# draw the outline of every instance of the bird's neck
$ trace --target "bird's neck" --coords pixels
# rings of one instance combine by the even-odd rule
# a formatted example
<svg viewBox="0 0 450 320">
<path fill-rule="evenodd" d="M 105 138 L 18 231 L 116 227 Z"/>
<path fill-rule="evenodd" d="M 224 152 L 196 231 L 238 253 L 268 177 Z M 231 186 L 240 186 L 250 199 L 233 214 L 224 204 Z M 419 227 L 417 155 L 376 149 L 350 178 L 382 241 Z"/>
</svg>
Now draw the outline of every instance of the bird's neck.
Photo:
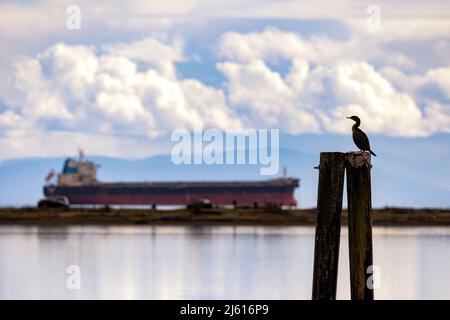
<svg viewBox="0 0 450 320">
<path fill-rule="evenodd" d="M 357 129 L 357 127 L 358 129 L 360 125 L 360 121 L 356 121 L 354 125 L 352 127 L 353 130 Z"/>
</svg>

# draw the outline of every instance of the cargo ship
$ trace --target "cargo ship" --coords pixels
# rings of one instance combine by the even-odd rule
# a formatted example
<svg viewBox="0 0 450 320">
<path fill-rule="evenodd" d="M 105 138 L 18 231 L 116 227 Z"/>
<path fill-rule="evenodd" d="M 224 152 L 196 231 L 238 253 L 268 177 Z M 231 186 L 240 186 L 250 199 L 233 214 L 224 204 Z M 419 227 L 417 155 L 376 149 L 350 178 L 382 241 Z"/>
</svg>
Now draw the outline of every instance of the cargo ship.
<svg viewBox="0 0 450 320">
<path fill-rule="evenodd" d="M 94 162 L 85 160 L 81 155 L 78 160 L 69 158 L 65 160 L 62 172 L 58 174 L 56 184 L 50 183 L 54 174 L 52 171 L 46 178 L 47 182 L 43 189 L 43 193 L 48 201 L 52 199 L 64 199 L 67 205 L 120 205 L 124 206 L 143 205 L 155 207 L 163 205 L 189 205 L 197 201 L 206 201 L 213 206 L 256 207 L 268 204 L 274 204 L 293 207 L 297 204 L 294 195 L 294 191 L 299 185 L 299 179 L 286 177 L 275 179 L 251 181 L 184 181 L 162 182 L 117 182 L 109 183 L 97 181 L 97 171 L 98 167 Z"/>
</svg>

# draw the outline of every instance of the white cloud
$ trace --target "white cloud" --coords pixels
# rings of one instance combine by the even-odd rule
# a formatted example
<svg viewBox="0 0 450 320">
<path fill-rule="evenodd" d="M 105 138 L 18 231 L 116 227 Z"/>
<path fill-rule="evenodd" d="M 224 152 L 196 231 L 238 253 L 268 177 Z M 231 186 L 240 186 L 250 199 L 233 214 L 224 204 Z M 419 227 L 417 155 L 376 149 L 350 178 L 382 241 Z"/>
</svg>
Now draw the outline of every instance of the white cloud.
<svg viewBox="0 0 450 320">
<path fill-rule="evenodd" d="M 419 88 L 432 83 L 448 93 L 449 72 L 446 67 L 431 69 L 424 74 L 407 76 L 397 67 L 384 67 L 379 70 L 360 57 L 360 50 L 356 50 L 344 60 L 346 49 L 358 46 L 355 40 L 334 42 L 330 39 L 314 37 L 307 40 L 296 34 L 271 28 L 258 33 L 254 32 L 249 34 L 227 33 L 220 38 L 219 50 L 222 61 L 216 66 L 226 79 L 223 88 L 209 86 L 196 79 L 180 79 L 177 73 L 176 62 L 185 61 L 182 41 L 169 39 L 162 40 L 153 37 L 128 43 L 110 43 L 99 46 L 56 44 L 36 56 L 19 59 L 1 97 L 7 109 L 0 113 L 0 128 L 8 146 L 20 154 L 30 140 L 31 131 L 41 138 L 47 133 L 53 137 L 95 137 L 127 141 L 122 137 L 153 138 L 164 135 L 176 128 L 212 127 L 219 128 L 279 128 L 286 133 L 295 134 L 310 132 L 347 133 L 350 126 L 345 117 L 356 113 L 362 118 L 364 127 L 367 132 L 399 136 L 422 136 L 450 130 L 450 107 L 440 102 L 420 97 Z M 289 64 L 288 70 L 282 73 L 273 66 L 283 61 Z M 53 148 L 37 141 L 46 150 Z M 421 108 L 415 101 L 421 101 Z M 87 138 L 84 142 L 92 145 Z"/>
<path fill-rule="evenodd" d="M 357 115 L 364 120 L 364 127 L 370 132 L 389 135 L 404 136 L 421 136 L 429 134 L 424 125 L 424 118 L 422 112 L 411 97 L 407 94 L 396 91 L 387 79 L 385 78 L 370 65 L 365 62 L 351 62 L 339 62 L 331 71 L 332 88 L 333 90 L 332 95 L 337 104 L 336 108 L 330 112 L 332 115 L 332 121 L 328 121 L 328 130 L 344 133 L 348 131 L 348 122 L 345 117 L 351 115 Z"/>
<path fill-rule="evenodd" d="M 6 104 L 15 108 L 19 108 L 22 114 L 32 119 L 41 118 L 67 119 L 73 117 L 64 104 L 62 96 L 55 91 L 55 83 L 44 76 L 42 71 L 42 67 L 36 59 L 25 59 L 17 63 L 13 77 L 10 79 L 12 87 L 10 92 L 3 97 Z"/>
<path fill-rule="evenodd" d="M 107 52 L 98 53 L 94 47 L 79 45 L 71 46 L 59 43 L 33 58 L 28 58 L 18 62 L 8 87 L 1 96 L 8 109 L 0 114 L 0 126 L 4 127 L 7 135 L 15 130 L 58 133 L 68 129 L 79 134 L 85 132 L 120 136 L 122 134 L 149 137 L 154 137 L 165 134 L 176 128 L 184 127 L 191 128 L 198 126 L 222 128 L 241 128 L 242 122 L 227 105 L 225 96 L 220 90 L 207 86 L 195 79 L 178 79 L 175 74 L 164 68 L 160 71 L 151 67 L 138 71 L 137 62 L 140 58 L 119 56 L 117 52 L 112 53 L 110 45 Z M 163 63 L 172 63 L 171 69 L 175 69 L 174 62 L 182 58 L 182 53 L 164 56 Z M 146 49 L 149 41 L 140 41 L 129 45 L 133 50 L 125 52 L 137 52 L 140 44 Z M 151 39 L 156 47 L 169 49 L 171 44 L 155 44 L 157 40 Z M 173 52 L 180 52 L 179 44 L 174 44 Z M 16 122 L 13 129 L 10 121 Z M 126 48 L 123 44 L 115 48 Z"/>
<path fill-rule="evenodd" d="M 174 66 L 174 62 L 180 62 L 186 60 L 183 54 L 183 44 L 181 40 L 174 40 L 167 44 L 156 39 L 152 38 L 148 38 L 131 43 L 109 44 L 101 46 L 107 53 L 139 62 L 144 62 L 149 64 L 165 77 L 172 78 L 176 78 L 176 71 Z"/>
<path fill-rule="evenodd" d="M 379 42 L 408 41 L 412 40 L 419 41 L 442 39 L 447 39 L 450 35 L 450 24 L 449 17 L 436 16 L 432 19 L 426 18 L 424 14 L 417 16 L 411 16 L 404 18 L 398 18 L 389 17 L 387 10 L 381 10 L 380 29 L 376 32 L 367 27 L 367 19 L 350 19 L 345 21 L 346 25 L 352 28 L 353 32 L 360 37 L 365 38 L 370 41 L 375 40 Z"/>
<path fill-rule="evenodd" d="M 20 124 L 23 120 L 23 118 L 19 115 L 13 111 L 9 110 L 6 110 L 6 111 L 0 114 L 0 127 L 9 128 L 13 128 L 19 125 L 20 127 Z"/>
<path fill-rule="evenodd" d="M 449 99 L 450 99 L 450 67 L 446 67 L 448 68 L 442 68 L 432 69 L 428 71 L 424 77 L 424 81 L 425 83 L 429 83 L 436 84 Z"/>
<path fill-rule="evenodd" d="M 275 28 L 267 28 L 261 32 L 252 32 L 244 34 L 236 32 L 227 32 L 221 36 L 219 50 L 220 55 L 229 59 L 238 61 L 261 60 L 268 60 L 275 61 L 281 58 L 288 59 L 294 57 L 311 57 L 315 52 L 313 47 L 308 45 L 298 34 L 291 32 L 285 32 Z"/>
<path fill-rule="evenodd" d="M 450 105 L 436 96 L 424 94 L 424 87 L 437 87 L 448 100 L 450 89 L 450 57 L 447 53 L 450 46 L 450 23 L 448 19 L 448 2 L 438 0 L 425 4 L 414 1 L 407 4 L 378 1 L 381 11 L 381 31 L 373 34 L 367 26 L 366 4 L 353 0 L 347 0 L 334 5 L 321 1 L 208 1 L 197 0 L 179 1 L 132 1 L 125 6 L 119 0 L 101 4 L 79 0 L 82 14 L 82 30 L 75 32 L 65 29 L 67 1 L 46 0 L 25 5 L 8 2 L 0 3 L 0 40 L 3 58 L 0 62 L 0 75 L 4 80 L 0 85 L 0 136 L 10 155 L 26 153 L 26 147 L 36 153 L 39 146 L 53 155 L 58 137 L 97 146 L 96 137 L 105 144 L 103 151 L 118 152 L 112 140 L 121 141 L 121 147 L 132 140 L 160 137 L 175 128 L 200 126 L 221 128 L 276 127 L 287 133 L 320 132 L 347 133 L 350 125 L 343 117 L 355 113 L 363 117 L 363 124 L 367 132 L 410 137 L 450 131 Z M 217 68 L 224 76 L 224 85 L 210 86 L 195 78 L 185 79 L 180 76 L 177 64 L 189 60 L 183 51 L 192 30 L 202 32 L 202 28 L 191 28 L 200 24 L 208 28 L 208 18 L 243 17 L 330 19 L 341 24 L 346 34 L 335 38 L 316 32 L 311 34 L 270 28 L 248 33 L 226 32 L 218 39 Z M 279 65 L 288 66 L 281 73 Z M 45 144 L 45 136 L 53 137 Z"/>
<path fill-rule="evenodd" d="M 436 131 L 450 132 L 450 104 L 442 104 L 431 102 L 426 110 L 428 118 L 430 121 L 426 124 L 430 126 L 430 131 L 438 132 Z"/>
<path fill-rule="evenodd" d="M 247 63 L 225 62 L 218 65 L 219 70 L 223 72 L 227 79 L 227 92 L 231 103 L 238 106 L 245 116 L 248 112 L 247 121 L 256 127 L 270 127 L 281 128 L 283 131 L 296 134 L 306 132 L 319 132 L 319 127 L 317 121 L 311 113 L 305 108 L 300 107 L 296 98 L 296 93 L 295 86 L 291 87 L 283 77 L 278 73 L 273 71 L 261 60 L 254 60 Z M 291 79 L 296 77 L 292 75 Z"/>
<path fill-rule="evenodd" d="M 348 131 L 349 125 L 346 116 L 357 114 L 363 119 L 364 126 L 368 132 L 399 136 L 422 136 L 448 130 L 447 116 L 450 112 L 447 108 L 442 106 L 438 108 L 439 102 L 433 101 L 420 108 L 415 101 L 416 91 L 421 84 L 434 82 L 444 90 L 448 89 L 448 70 L 444 68 L 430 70 L 424 75 L 406 76 L 398 69 L 394 67 L 385 68 L 379 71 L 370 63 L 361 58 L 364 45 L 360 45 L 357 37 L 342 41 L 333 41 L 327 38 L 314 38 L 306 40 L 291 32 L 285 32 L 275 29 L 267 29 L 259 33 L 240 34 L 235 32 L 226 33 L 221 37 L 220 52 L 224 59 L 229 60 L 218 65 L 219 70 L 223 72 L 227 79 L 227 88 L 231 103 L 250 108 L 253 115 L 258 115 L 258 121 L 271 126 L 277 126 L 290 133 L 325 131 L 330 132 L 344 133 Z M 270 63 L 284 58 L 291 65 L 290 70 L 284 75 L 269 68 Z M 380 50 L 375 54 L 369 54 L 368 58 L 379 55 Z M 394 79 L 395 86 L 390 82 L 389 77 Z"/>
</svg>

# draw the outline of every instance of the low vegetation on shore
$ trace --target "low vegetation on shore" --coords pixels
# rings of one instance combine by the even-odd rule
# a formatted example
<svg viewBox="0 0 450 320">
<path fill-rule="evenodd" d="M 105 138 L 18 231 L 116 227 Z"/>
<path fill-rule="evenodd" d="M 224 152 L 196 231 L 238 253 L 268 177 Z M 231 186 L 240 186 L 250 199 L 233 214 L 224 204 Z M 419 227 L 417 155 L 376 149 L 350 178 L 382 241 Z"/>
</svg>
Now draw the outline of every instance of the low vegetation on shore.
<svg viewBox="0 0 450 320">
<path fill-rule="evenodd" d="M 316 220 L 315 209 L 269 210 L 265 208 L 257 209 L 211 209 L 191 210 L 187 209 L 167 210 L 141 209 L 112 209 L 107 207 L 100 209 L 49 209 L 27 208 L 0 208 L 0 224 L 5 225 L 17 224 L 22 225 L 80 225 L 157 224 L 196 224 L 253 225 L 314 225 Z M 373 209 L 373 225 L 414 226 L 441 226 L 450 225 L 450 209 L 421 209 L 399 208 Z M 347 223 L 347 212 L 343 211 L 342 218 L 343 225 Z"/>
</svg>

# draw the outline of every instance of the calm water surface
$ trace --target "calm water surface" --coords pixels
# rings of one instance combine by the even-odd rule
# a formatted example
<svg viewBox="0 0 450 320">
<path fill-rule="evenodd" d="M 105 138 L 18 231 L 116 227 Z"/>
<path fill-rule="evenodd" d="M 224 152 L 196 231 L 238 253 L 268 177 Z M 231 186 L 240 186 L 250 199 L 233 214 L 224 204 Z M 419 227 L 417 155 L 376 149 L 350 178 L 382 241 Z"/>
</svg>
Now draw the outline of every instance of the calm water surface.
<svg viewBox="0 0 450 320">
<path fill-rule="evenodd" d="M 314 241 L 314 227 L 281 227 L 217 226 L 199 227 L 177 226 L 49 227 L 29 227 L 1 226 L 0 231 L 0 299 L 20 298 L 25 299 L 105 299 L 109 298 L 130 299 L 309 299 L 311 294 Z M 450 228 L 374 228 L 374 260 L 381 270 L 380 287 L 375 293 L 377 299 L 450 299 Z M 349 286 L 347 236 L 343 227 L 339 279 L 338 298 L 349 299 Z M 81 271 L 81 289 L 69 290 L 65 284 L 69 276 L 66 272 L 69 265 L 78 265 Z"/>
</svg>

